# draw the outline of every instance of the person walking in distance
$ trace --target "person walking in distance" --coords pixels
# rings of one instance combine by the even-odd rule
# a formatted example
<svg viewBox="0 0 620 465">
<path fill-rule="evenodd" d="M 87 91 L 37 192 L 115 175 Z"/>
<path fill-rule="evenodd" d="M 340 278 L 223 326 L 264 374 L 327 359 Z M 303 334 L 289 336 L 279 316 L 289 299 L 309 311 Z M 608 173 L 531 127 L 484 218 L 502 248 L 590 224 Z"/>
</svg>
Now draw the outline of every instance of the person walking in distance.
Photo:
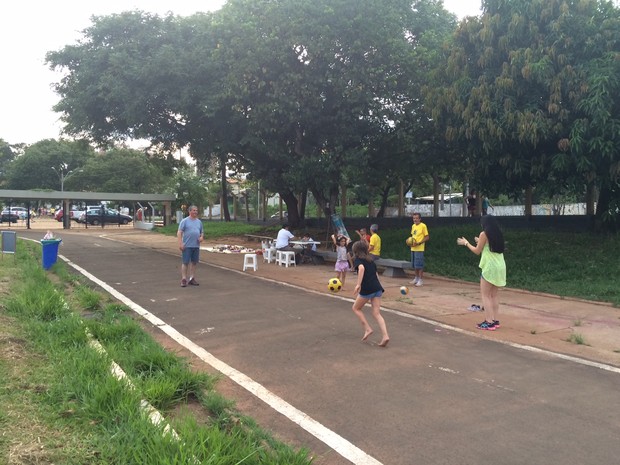
<svg viewBox="0 0 620 465">
<path fill-rule="evenodd" d="M 202 222 L 198 217 L 198 208 L 193 204 L 189 209 L 189 216 L 183 219 L 179 224 L 177 235 L 179 247 L 182 253 L 181 280 L 181 287 L 186 287 L 187 285 L 198 286 L 199 284 L 194 277 L 196 266 L 199 261 L 200 244 L 203 240 L 203 226 Z"/>
<path fill-rule="evenodd" d="M 493 206 L 486 195 L 482 195 L 481 200 L 482 215 L 484 216 L 488 214 L 488 209 L 489 207 L 493 209 L 494 208 Z"/>
<path fill-rule="evenodd" d="M 468 214 L 469 217 L 475 217 L 477 199 L 476 194 L 476 190 L 472 189 L 466 199 Z"/>
<path fill-rule="evenodd" d="M 494 216 L 490 215 L 481 216 L 482 233 L 475 238 L 476 246 L 471 245 L 466 238 L 461 237 L 456 240 L 458 244 L 466 247 L 476 255 L 481 255 L 479 266 L 481 268 L 480 289 L 485 316 L 485 320 L 477 325 L 478 329 L 494 331 L 500 327 L 500 323 L 498 319 L 499 305 L 499 299 L 498 292 L 500 287 L 506 286 L 506 267 L 503 253 L 505 246 L 504 237 Z"/>
<path fill-rule="evenodd" d="M 411 255 L 412 267 L 414 271 L 414 279 L 410 282 L 419 288 L 423 285 L 424 261 L 425 244 L 429 239 L 429 234 L 427 226 L 421 222 L 421 213 L 413 213 L 412 217 L 413 223 L 411 230 L 412 243 L 411 248 Z"/>
<path fill-rule="evenodd" d="M 363 308 L 367 302 L 370 302 L 372 310 L 372 315 L 379 326 L 382 334 L 382 338 L 379 347 L 386 347 L 389 341 L 389 336 L 387 330 L 386 324 L 380 312 L 381 302 L 381 298 L 384 291 L 378 277 L 377 269 L 373 259 L 369 255 L 369 246 L 367 242 L 363 241 L 358 241 L 353 244 L 352 250 L 355 257 L 355 268 L 357 271 L 357 282 L 354 291 L 356 299 L 351 308 L 360 321 L 364 330 L 362 341 L 366 341 L 373 331 L 363 313 Z"/>
</svg>

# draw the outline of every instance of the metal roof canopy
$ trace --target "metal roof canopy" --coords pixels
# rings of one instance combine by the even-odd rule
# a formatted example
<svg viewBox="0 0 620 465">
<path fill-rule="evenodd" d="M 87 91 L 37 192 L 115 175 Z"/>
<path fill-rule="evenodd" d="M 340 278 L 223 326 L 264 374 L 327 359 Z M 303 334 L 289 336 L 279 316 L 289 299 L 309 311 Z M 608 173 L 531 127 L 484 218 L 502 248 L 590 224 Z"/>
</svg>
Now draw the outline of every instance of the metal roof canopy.
<svg viewBox="0 0 620 465">
<path fill-rule="evenodd" d="M 19 190 L 0 190 L 0 199 L 4 199 L 9 200 L 9 205 L 16 201 L 28 201 L 28 205 L 31 200 L 48 200 L 57 201 L 63 205 L 63 208 L 66 212 L 71 202 L 80 201 L 111 201 L 144 203 L 159 202 L 163 203 L 164 216 L 163 214 L 164 225 L 168 225 L 170 220 L 171 210 L 171 204 L 176 198 L 175 194 L 139 193 L 117 193 L 95 192 L 55 191 Z M 66 230 L 70 228 L 70 220 L 69 215 L 63 215 L 63 226 Z M 27 228 L 30 229 L 30 214 L 28 214 L 27 221 Z M 134 221 L 134 227 L 137 225 Z"/>
<path fill-rule="evenodd" d="M 104 201 L 165 202 L 171 202 L 177 199 L 174 194 L 165 194 L 151 193 L 147 194 L 141 193 L 117 193 L 95 192 L 55 191 L 15 190 L 0 190 L 0 198 L 13 200 L 53 200 L 64 201 L 68 200 L 97 201 L 105 200 Z"/>
</svg>

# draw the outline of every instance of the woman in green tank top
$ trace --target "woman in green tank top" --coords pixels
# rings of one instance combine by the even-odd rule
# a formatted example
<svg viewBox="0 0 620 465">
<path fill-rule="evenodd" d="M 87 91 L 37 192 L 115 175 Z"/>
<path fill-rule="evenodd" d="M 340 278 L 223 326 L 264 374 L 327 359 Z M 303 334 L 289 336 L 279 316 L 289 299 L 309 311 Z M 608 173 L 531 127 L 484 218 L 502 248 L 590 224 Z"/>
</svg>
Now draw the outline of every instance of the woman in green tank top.
<svg viewBox="0 0 620 465">
<path fill-rule="evenodd" d="M 500 287 L 506 286 L 506 267 L 503 253 L 505 246 L 503 235 L 494 216 L 487 215 L 481 217 L 482 231 L 479 236 L 475 238 L 476 246 L 472 246 L 465 237 L 458 238 L 457 243 L 466 247 L 477 255 L 481 255 L 479 266 L 481 268 L 480 291 L 485 314 L 485 320 L 476 326 L 481 330 L 496 330 L 501 326 L 498 319 L 499 305 L 499 299 L 498 292 Z"/>
</svg>

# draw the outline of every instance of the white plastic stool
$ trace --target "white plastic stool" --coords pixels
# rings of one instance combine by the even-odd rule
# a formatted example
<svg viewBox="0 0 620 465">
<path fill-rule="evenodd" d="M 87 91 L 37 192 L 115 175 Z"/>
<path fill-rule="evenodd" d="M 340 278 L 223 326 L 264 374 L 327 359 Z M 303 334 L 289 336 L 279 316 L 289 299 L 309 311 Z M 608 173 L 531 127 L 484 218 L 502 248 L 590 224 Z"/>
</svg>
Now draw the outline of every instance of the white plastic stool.
<svg viewBox="0 0 620 465">
<path fill-rule="evenodd" d="M 296 266 L 295 257 L 295 252 L 291 251 L 278 251 L 276 261 L 280 266 L 284 265 L 288 268 L 291 264 L 292 265 Z"/>
<path fill-rule="evenodd" d="M 263 249 L 263 258 L 264 262 L 270 263 L 275 260 L 275 253 L 276 249 L 274 248 L 268 248 L 270 247 Z"/>
<path fill-rule="evenodd" d="M 257 254 L 245 254 L 244 256 L 243 271 L 246 271 L 247 268 L 253 268 L 254 271 L 257 271 L 258 266 L 257 259 Z"/>
</svg>

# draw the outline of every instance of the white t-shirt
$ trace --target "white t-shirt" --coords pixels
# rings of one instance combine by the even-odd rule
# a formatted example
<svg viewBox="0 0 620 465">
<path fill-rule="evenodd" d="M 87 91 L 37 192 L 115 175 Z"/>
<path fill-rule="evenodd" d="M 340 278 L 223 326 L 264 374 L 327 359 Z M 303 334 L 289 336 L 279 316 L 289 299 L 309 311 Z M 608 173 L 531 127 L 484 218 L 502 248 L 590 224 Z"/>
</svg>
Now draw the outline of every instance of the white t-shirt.
<svg viewBox="0 0 620 465">
<path fill-rule="evenodd" d="M 278 232 L 278 233 L 276 241 L 276 249 L 278 249 L 286 247 L 289 245 L 289 240 L 295 237 L 294 236 L 290 231 L 289 231 L 283 228 Z"/>
</svg>

